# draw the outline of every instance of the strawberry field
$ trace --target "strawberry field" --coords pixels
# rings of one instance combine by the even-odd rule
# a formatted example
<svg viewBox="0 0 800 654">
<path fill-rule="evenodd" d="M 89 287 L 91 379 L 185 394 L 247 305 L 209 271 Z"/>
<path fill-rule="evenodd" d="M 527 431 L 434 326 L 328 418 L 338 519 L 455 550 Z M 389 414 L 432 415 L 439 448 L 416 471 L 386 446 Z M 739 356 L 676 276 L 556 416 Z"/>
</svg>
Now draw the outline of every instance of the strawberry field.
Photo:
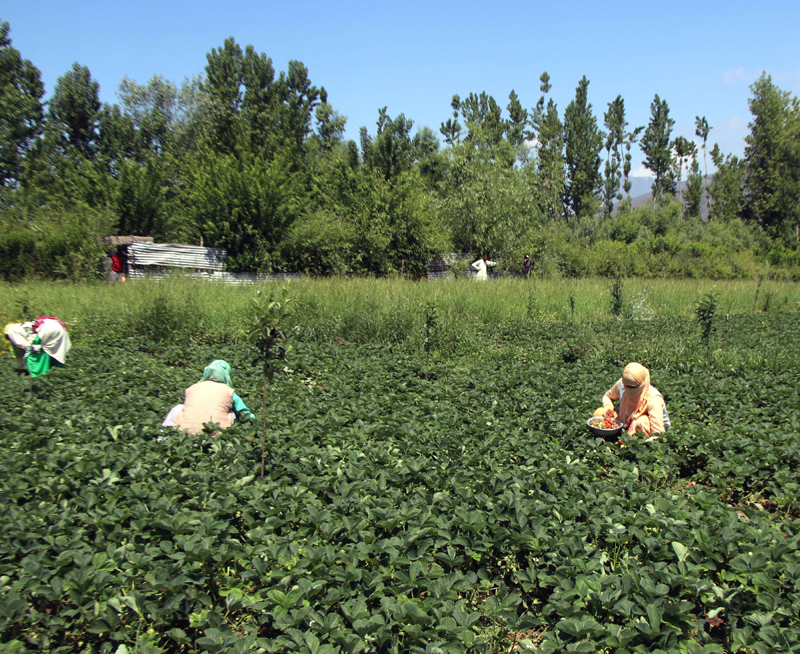
<svg viewBox="0 0 800 654">
<path fill-rule="evenodd" d="M 245 345 L 146 339 L 132 332 L 85 329 L 76 335 L 69 365 L 34 382 L 14 376 L 5 360 L 0 370 L 2 454 L 0 462 L 0 647 L 5 652 L 299 652 L 303 653 L 581 651 L 654 652 L 771 652 L 800 650 L 800 367 L 797 313 L 734 315 L 715 331 L 709 377 L 695 322 L 684 318 L 600 321 L 589 325 L 516 321 L 472 330 L 468 339 L 429 329 L 416 346 L 314 338 L 297 326 L 285 374 L 268 387 L 266 476 L 261 471 L 261 377 Z M 585 423 L 627 361 L 646 364 L 670 411 L 673 427 L 660 441 L 607 443 L 591 435 Z M 259 417 L 217 435 L 186 436 L 159 423 L 211 359 L 228 359 L 237 391 Z"/>
</svg>

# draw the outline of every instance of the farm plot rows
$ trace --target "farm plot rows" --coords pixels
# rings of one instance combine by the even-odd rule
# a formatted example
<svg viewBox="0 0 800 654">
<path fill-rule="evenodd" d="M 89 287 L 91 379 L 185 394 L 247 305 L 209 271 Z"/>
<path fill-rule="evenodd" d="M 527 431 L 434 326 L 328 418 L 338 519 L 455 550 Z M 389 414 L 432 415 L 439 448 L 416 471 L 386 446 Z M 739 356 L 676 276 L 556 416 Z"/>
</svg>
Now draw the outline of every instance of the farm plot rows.
<svg viewBox="0 0 800 654">
<path fill-rule="evenodd" d="M 680 321 L 635 326 L 597 325 L 595 335 L 632 345 L 622 353 L 576 339 L 566 345 L 547 328 L 487 332 L 471 357 L 428 362 L 395 347 L 297 343 L 289 376 L 270 389 L 267 476 L 260 479 L 260 440 L 255 423 L 237 424 L 216 438 L 161 429 L 159 421 L 208 361 L 222 356 L 232 363 L 235 388 L 259 414 L 258 381 L 246 350 L 228 346 L 143 350 L 133 341 L 122 346 L 76 344 L 71 365 L 40 380 L 32 398 L 5 367 L 0 374 L 8 399 L 0 410 L 4 446 L 0 462 L 0 637 L 3 651 L 102 652 L 435 652 L 508 651 L 515 645 L 546 651 L 790 651 L 800 642 L 800 526 L 797 495 L 800 464 L 798 372 L 790 357 L 772 358 L 772 349 L 798 340 L 794 315 L 765 320 L 742 319 L 724 347 L 761 357 L 761 365 L 717 366 L 707 391 L 704 365 L 692 361 L 654 370 L 654 381 L 664 394 L 675 426 L 663 440 L 621 446 L 594 438 L 583 424 L 620 371 L 618 356 L 657 361 L 690 326 Z"/>
</svg>

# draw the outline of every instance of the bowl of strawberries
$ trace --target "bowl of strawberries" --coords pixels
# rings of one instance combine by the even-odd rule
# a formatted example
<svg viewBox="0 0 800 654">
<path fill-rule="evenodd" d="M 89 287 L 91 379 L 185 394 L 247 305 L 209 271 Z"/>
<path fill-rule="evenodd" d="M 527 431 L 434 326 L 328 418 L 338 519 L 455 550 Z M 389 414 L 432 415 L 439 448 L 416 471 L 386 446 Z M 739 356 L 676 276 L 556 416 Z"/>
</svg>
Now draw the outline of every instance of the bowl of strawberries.
<svg viewBox="0 0 800 654">
<path fill-rule="evenodd" d="M 590 417 L 587 421 L 587 425 L 590 431 L 597 436 L 604 438 L 619 436 L 623 428 L 623 423 L 616 418 L 603 415 Z"/>
</svg>

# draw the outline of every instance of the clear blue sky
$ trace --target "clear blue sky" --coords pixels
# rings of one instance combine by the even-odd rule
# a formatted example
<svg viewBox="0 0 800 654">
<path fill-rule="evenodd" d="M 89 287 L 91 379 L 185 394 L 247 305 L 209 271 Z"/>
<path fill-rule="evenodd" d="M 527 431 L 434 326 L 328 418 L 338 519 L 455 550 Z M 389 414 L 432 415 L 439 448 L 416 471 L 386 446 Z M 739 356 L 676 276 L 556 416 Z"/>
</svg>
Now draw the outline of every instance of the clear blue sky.
<svg viewBox="0 0 800 654">
<path fill-rule="evenodd" d="M 630 1 L 465 2 L 410 0 L 401 4 L 346 0 L 338 2 L 300 0 L 295 2 L 182 0 L 97 1 L 93 0 L 5 0 L 0 7 L 0 19 L 10 22 L 13 46 L 41 70 L 47 96 L 75 60 L 88 68 L 101 86 L 101 100 L 113 103 L 123 75 L 144 84 L 154 73 L 176 82 L 203 72 L 207 53 L 232 35 L 241 46 L 251 44 L 272 59 L 275 70 L 286 70 L 289 59 L 303 61 L 313 84 L 326 87 L 332 106 L 347 118 L 347 137 L 356 139 L 363 124 L 374 134 L 379 107 L 387 106 L 391 117 L 401 114 L 435 130 L 451 115 L 451 96 L 487 91 L 504 107 L 513 88 L 529 110 L 539 98 L 539 74 L 548 71 L 561 115 L 583 74 L 590 80 L 589 97 L 600 123 L 608 103 L 621 93 L 631 125 L 646 125 L 655 93 L 668 102 L 677 134 L 694 138 L 695 115 L 706 116 L 713 128 L 709 140 L 727 151 L 741 156 L 750 115 L 748 109 L 749 86 L 764 69 L 782 89 L 800 96 L 800 1 Z"/>
</svg>

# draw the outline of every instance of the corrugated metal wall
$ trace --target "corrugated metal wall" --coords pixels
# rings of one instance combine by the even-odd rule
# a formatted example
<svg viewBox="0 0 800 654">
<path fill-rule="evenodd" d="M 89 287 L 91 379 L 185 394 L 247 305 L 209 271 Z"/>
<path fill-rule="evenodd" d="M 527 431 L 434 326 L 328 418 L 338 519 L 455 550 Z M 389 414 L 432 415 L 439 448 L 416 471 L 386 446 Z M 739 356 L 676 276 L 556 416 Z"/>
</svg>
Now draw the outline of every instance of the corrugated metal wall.
<svg viewBox="0 0 800 654">
<path fill-rule="evenodd" d="M 247 285 L 265 282 L 298 280 L 304 277 L 299 273 L 274 273 L 268 274 L 243 272 L 239 273 L 225 272 L 179 272 L 159 269 L 146 271 L 141 268 L 130 267 L 130 280 L 142 280 L 146 278 L 152 281 L 159 281 L 169 278 L 174 275 L 233 285 Z"/>
<path fill-rule="evenodd" d="M 464 277 L 474 277 L 477 273 L 469 267 L 474 259 L 472 253 L 447 253 L 427 262 L 427 277 L 428 281 L 432 281 L 445 280 Z"/>
<path fill-rule="evenodd" d="M 224 248 L 212 248 L 179 244 L 172 244 L 133 242 L 128 247 L 128 262 L 131 269 L 152 266 L 160 266 L 219 271 L 224 270 L 227 253 Z"/>
</svg>

